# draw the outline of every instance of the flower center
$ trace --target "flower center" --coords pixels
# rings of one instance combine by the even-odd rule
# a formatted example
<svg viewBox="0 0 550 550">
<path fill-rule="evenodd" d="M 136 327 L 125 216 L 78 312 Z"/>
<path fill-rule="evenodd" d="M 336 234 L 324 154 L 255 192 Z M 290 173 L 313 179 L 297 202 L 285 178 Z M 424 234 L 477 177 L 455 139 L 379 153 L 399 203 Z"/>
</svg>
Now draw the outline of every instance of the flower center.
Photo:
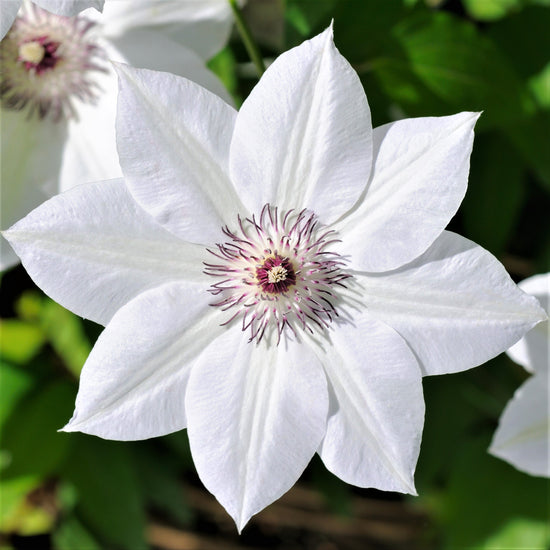
<svg viewBox="0 0 550 550">
<path fill-rule="evenodd" d="M 30 41 L 32 42 L 23 43 L 19 48 L 19 60 L 27 64 L 27 63 L 35 67 L 39 65 L 44 58 L 46 54 L 46 49 L 41 43 L 41 41 Z M 54 58 L 53 57 L 50 53 L 50 58 Z"/>
<path fill-rule="evenodd" d="M 98 65 L 97 60 L 104 56 L 102 51 L 95 45 L 89 35 L 89 31 L 94 27 L 93 23 L 81 17 L 63 17 L 47 12 L 30 3 L 26 3 L 6 36 L 0 44 L 0 96 L 3 108 L 15 110 L 27 110 L 29 118 L 36 115 L 40 118 L 49 117 L 55 121 L 77 116 L 73 104 L 75 100 L 92 103 L 96 100 L 98 87 L 89 76 L 90 72 L 97 71 L 106 72 L 105 67 Z"/>
<path fill-rule="evenodd" d="M 328 251 L 327 247 L 334 242 L 334 231 L 321 229 L 313 213 L 291 211 L 280 213 L 276 207 L 265 205 L 258 219 L 238 217 L 238 231 L 231 231 L 227 226 L 222 230 L 229 240 L 208 251 L 219 260 L 215 263 L 205 263 L 205 273 L 221 280 L 210 287 L 209 292 L 219 299 L 212 305 L 233 313 L 224 325 L 240 319 L 243 331 L 250 330 L 250 341 L 265 338 L 279 342 L 286 328 L 296 337 L 301 329 L 310 332 L 325 329 L 338 314 L 336 310 L 338 299 L 337 288 L 345 286 L 344 281 L 351 276 L 341 270 L 346 264 L 338 254 Z"/>
<path fill-rule="evenodd" d="M 290 287 L 296 284 L 296 277 L 293 265 L 289 258 L 276 256 L 266 258 L 264 262 L 256 270 L 256 278 L 263 291 L 270 294 L 279 294 L 288 291 Z"/>
</svg>

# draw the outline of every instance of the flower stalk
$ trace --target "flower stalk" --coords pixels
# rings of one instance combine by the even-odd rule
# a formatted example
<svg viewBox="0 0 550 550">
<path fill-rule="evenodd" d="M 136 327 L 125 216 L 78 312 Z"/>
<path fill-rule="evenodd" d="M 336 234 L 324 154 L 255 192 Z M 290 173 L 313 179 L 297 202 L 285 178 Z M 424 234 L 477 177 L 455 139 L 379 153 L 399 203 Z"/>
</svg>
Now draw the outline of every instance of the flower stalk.
<svg viewBox="0 0 550 550">
<path fill-rule="evenodd" d="M 261 77 L 265 71 L 265 66 L 263 58 L 247 24 L 243 17 L 239 6 L 237 0 L 229 0 L 229 3 L 235 18 L 235 22 L 239 33 L 240 34 L 246 49 L 258 73 L 258 76 Z"/>
</svg>

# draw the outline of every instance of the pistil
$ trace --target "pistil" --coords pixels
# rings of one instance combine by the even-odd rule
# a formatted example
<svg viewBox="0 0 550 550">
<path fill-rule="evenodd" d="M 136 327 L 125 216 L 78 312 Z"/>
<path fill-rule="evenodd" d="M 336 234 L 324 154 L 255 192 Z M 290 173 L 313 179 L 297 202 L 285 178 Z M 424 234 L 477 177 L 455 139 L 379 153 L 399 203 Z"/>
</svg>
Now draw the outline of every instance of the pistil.
<svg viewBox="0 0 550 550">
<path fill-rule="evenodd" d="M 280 214 L 277 208 L 266 205 L 258 218 L 238 218 L 239 231 L 231 231 L 227 227 L 222 230 L 230 240 L 208 251 L 219 260 L 215 263 L 205 263 L 205 274 L 220 278 L 208 291 L 219 299 L 211 305 L 220 307 L 222 311 L 233 310 L 233 315 L 222 324 L 227 325 L 240 317 L 243 331 L 250 329 L 250 341 L 274 337 L 278 345 L 286 327 L 295 337 L 301 329 L 312 333 L 314 329 L 325 329 L 337 314 L 338 295 L 336 288 L 345 286 L 344 281 L 351 276 L 343 271 L 345 263 L 339 255 L 325 249 L 335 240 L 333 231 L 322 231 L 313 213 L 289 211 Z"/>
</svg>

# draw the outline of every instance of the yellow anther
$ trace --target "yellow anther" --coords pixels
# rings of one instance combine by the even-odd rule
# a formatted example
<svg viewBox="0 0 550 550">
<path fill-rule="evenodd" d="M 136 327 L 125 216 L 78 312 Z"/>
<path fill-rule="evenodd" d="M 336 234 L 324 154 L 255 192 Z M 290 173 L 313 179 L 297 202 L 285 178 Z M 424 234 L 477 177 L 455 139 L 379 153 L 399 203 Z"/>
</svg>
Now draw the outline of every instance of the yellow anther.
<svg viewBox="0 0 550 550">
<path fill-rule="evenodd" d="M 45 49 L 40 43 L 35 41 L 32 41 L 21 44 L 19 48 L 19 60 L 37 65 L 43 60 L 45 53 Z"/>
</svg>

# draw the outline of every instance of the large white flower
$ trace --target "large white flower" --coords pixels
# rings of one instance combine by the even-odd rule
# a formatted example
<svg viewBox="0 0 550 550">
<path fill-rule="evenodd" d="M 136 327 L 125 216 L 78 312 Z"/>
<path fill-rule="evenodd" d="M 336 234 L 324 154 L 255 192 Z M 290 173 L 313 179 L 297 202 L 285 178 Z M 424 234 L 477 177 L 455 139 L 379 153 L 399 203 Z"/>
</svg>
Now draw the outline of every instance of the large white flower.
<svg viewBox="0 0 550 550">
<path fill-rule="evenodd" d="M 550 465 L 549 396 L 550 390 L 549 379 L 550 328 L 548 322 L 539 324 L 517 343 L 506 352 L 510 358 L 534 375 L 521 386 L 507 405 L 502 415 L 489 450 L 492 454 L 509 462 L 520 470 L 533 475 L 550 477 Z M 550 273 L 530 277 L 518 285 L 527 293 L 536 297 L 547 312 L 550 311 Z"/>
<path fill-rule="evenodd" d="M 105 0 L 31 0 L 38 6 L 52 13 L 64 16 L 74 16 L 84 9 L 91 7 L 95 8 L 100 11 L 102 10 Z M 22 4 L 23 0 L 3 0 L 0 4 L 0 40 L 2 40 L 12 25 Z"/>
<path fill-rule="evenodd" d="M 83 369 L 75 414 L 65 429 L 121 440 L 149 438 L 187 427 L 193 456 L 200 478 L 242 528 L 250 517 L 291 488 L 316 451 L 330 471 L 353 485 L 414 493 L 413 474 L 419 450 L 424 412 L 421 375 L 454 372 L 476 366 L 510 346 L 545 316 L 535 300 L 518 289 L 494 257 L 473 243 L 444 229 L 465 194 L 476 114 L 403 120 L 372 130 L 369 109 L 359 78 L 333 45 L 331 29 L 282 55 L 273 63 L 238 112 L 193 82 L 168 74 L 119 66 L 121 86 L 117 119 L 117 141 L 125 179 L 79 186 L 45 203 L 5 233 L 36 283 L 61 304 L 78 314 L 106 325 Z"/>
<path fill-rule="evenodd" d="M 0 44 L 0 93 L 2 105 L 2 137 L 1 228 L 7 228 L 47 198 L 77 184 L 122 176 L 116 151 L 114 123 L 116 111 L 117 78 L 108 60 L 123 61 L 136 66 L 170 71 L 190 78 L 230 101 L 229 95 L 217 78 L 205 68 L 204 59 L 192 50 L 150 28 L 157 18 L 171 19 L 173 29 L 181 25 L 181 32 L 185 34 L 190 20 L 202 39 L 197 43 L 202 56 L 205 43 L 218 49 L 222 46 L 219 27 L 222 23 L 229 29 L 232 18 L 226 2 L 217 2 L 221 8 L 204 13 L 205 4 L 191 0 L 158 3 L 151 0 L 107 0 L 103 15 L 90 8 L 74 19 L 52 14 L 26 1 L 10 31 Z M 3 238 L 0 270 L 15 264 L 18 258 Z M 225 41 L 226 32 L 221 35 Z"/>
</svg>

